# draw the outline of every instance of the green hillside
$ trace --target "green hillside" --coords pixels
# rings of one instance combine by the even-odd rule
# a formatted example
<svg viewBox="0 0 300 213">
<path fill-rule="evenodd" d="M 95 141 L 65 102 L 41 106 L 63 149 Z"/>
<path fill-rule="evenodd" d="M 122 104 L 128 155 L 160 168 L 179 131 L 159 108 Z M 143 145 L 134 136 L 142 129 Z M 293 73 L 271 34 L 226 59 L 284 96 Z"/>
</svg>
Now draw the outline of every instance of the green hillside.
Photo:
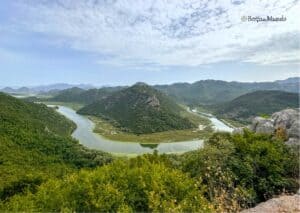
<svg viewBox="0 0 300 213">
<path fill-rule="evenodd" d="M 170 130 L 188 129 L 195 126 L 187 119 L 180 116 L 180 113 L 183 109 L 164 94 L 143 83 L 138 83 L 133 86 L 115 93 L 100 101 L 98 101 L 85 107 L 77 112 L 81 114 L 98 116 L 111 121 L 116 125 L 120 127 L 125 131 L 131 132 L 137 134 L 160 132 Z"/>
<path fill-rule="evenodd" d="M 94 151 L 86 149 L 70 137 L 71 132 L 75 129 L 75 124 L 68 120 L 53 109 L 49 108 L 42 104 L 35 104 L 23 101 L 4 94 L 0 92 L 0 181 L 0 199 L 4 200 L 16 194 L 26 191 L 34 191 L 37 186 L 49 178 L 54 177 L 61 177 L 65 174 L 72 172 L 82 167 L 93 167 L 97 165 L 101 165 L 111 159 L 109 155 L 98 151 Z"/>
<path fill-rule="evenodd" d="M 256 92 L 249 93 L 241 96 L 229 102 L 218 105 L 214 107 L 209 107 L 216 112 L 216 114 L 222 117 L 231 119 L 235 120 L 244 121 L 250 117 L 257 116 L 270 115 L 275 112 L 287 108 L 295 108 L 299 107 L 299 94 L 281 91 L 254 91 Z"/>
<path fill-rule="evenodd" d="M 72 88 L 60 91 L 57 95 L 47 100 L 49 101 L 62 102 L 71 102 L 76 103 L 89 104 L 102 99 L 106 97 L 116 91 L 118 91 L 123 88 L 121 87 L 105 87 L 98 89 L 94 89 L 84 90 L 79 88 L 73 87 L 75 88 Z"/>
<path fill-rule="evenodd" d="M 233 82 L 229 82 L 217 80 L 204 80 L 198 81 L 194 83 L 177 83 L 170 85 L 158 85 L 154 87 L 169 95 L 178 101 L 190 105 L 200 105 L 198 104 L 206 105 L 220 103 L 230 101 L 244 94 L 255 91 L 260 90 L 278 90 L 290 92 L 299 92 L 299 87 L 300 83 L 299 78 L 293 78 L 281 81 L 269 82 L 251 83 Z"/>
</svg>

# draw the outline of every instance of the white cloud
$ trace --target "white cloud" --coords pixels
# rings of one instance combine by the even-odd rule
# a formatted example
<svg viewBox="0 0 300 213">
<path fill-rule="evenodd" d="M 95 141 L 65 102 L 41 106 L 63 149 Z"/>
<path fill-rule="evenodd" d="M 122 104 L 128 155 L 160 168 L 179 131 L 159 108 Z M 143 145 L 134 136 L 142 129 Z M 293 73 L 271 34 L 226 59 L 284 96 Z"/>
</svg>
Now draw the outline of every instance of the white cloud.
<svg viewBox="0 0 300 213">
<path fill-rule="evenodd" d="M 44 34 L 68 44 L 71 48 L 111 56 L 96 62 L 111 65 L 140 67 L 146 64 L 154 64 L 155 69 L 159 66 L 198 66 L 204 64 L 233 60 L 249 62 L 260 64 L 270 64 L 296 62 L 300 60 L 298 11 L 300 11 L 300 4 L 294 0 L 265 1 L 253 0 L 249 1 L 235 0 L 230 1 L 220 0 L 213 1 L 185 0 L 92 0 L 83 0 L 73 1 L 69 0 L 45 1 L 20 1 L 14 5 L 22 15 L 16 17 L 15 25 L 21 25 L 27 30 Z M 272 23 L 241 22 L 241 16 L 286 16 L 288 21 Z"/>
</svg>

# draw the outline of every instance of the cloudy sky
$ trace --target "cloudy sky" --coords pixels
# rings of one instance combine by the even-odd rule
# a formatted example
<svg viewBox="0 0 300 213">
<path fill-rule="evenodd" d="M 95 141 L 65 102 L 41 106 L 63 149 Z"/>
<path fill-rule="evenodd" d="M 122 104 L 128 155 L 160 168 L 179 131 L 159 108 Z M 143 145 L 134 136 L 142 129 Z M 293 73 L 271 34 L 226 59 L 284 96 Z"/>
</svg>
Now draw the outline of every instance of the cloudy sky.
<svg viewBox="0 0 300 213">
<path fill-rule="evenodd" d="M 81 0 L 0 0 L 0 86 L 32 85 L 47 84 L 60 82 L 75 83 L 90 83 L 96 85 L 106 85 L 131 84 L 137 81 L 143 81 L 151 84 L 179 82 L 191 82 L 203 79 L 218 79 L 230 81 L 267 81 L 299 76 L 300 54 L 300 4 L 299 0 L 225 0 Z M 286 21 L 271 21 L 257 22 L 248 20 L 248 16 L 265 18 L 266 16 L 279 17 L 285 17 Z"/>
</svg>

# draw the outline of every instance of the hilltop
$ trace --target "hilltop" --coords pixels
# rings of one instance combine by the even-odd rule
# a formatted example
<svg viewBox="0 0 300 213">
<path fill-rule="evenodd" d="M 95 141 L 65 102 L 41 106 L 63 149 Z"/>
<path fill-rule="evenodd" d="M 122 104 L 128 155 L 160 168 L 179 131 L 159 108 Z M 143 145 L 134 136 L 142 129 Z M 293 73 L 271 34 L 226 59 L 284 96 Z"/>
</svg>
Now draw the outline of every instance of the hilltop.
<svg viewBox="0 0 300 213">
<path fill-rule="evenodd" d="M 195 126 L 187 119 L 180 116 L 180 113 L 183 109 L 171 99 L 164 94 L 153 88 L 143 83 L 138 83 L 133 86 L 117 92 L 101 100 L 86 106 L 77 112 L 81 114 L 98 116 L 106 119 L 112 121 L 115 125 L 120 126 L 123 130 L 137 134 L 160 132 L 170 130 L 189 129 Z"/>
<path fill-rule="evenodd" d="M 299 107 L 299 94 L 281 91 L 254 91 L 256 92 L 249 93 L 241 96 L 229 102 L 217 105 L 211 107 L 215 112 L 218 115 L 225 118 L 242 121 L 248 120 L 252 117 L 257 116 L 268 116 L 277 111 L 287 108 L 295 108 Z"/>
<path fill-rule="evenodd" d="M 90 104 L 94 102 L 105 98 L 109 95 L 116 91 L 118 91 L 122 89 L 122 87 L 105 87 L 98 89 L 92 89 L 86 90 L 76 87 L 60 91 L 58 94 L 53 97 L 48 99 L 48 101 L 69 102 L 79 103 L 86 104 Z"/>
</svg>

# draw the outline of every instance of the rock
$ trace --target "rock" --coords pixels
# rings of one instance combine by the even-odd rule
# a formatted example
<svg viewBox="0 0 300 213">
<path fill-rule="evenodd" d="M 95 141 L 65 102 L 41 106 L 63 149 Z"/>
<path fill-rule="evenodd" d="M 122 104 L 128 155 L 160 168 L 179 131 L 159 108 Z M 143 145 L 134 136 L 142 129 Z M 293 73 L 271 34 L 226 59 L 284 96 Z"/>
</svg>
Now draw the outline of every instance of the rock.
<svg viewBox="0 0 300 213">
<path fill-rule="evenodd" d="M 152 96 L 150 97 L 146 100 L 146 104 L 147 104 L 153 107 L 159 107 L 160 105 L 160 103 L 157 97 L 156 96 Z"/>
<path fill-rule="evenodd" d="M 289 129 L 295 121 L 299 120 L 299 108 L 298 110 L 292 109 L 288 109 L 284 110 L 274 113 L 271 118 L 274 122 L 274 125 L 276 129 L 279 128 Z"/>
<path fill-rule="evenodd" d="M 299 140 L 300 136 L 300 121 L 298 120 L 297 120 L 292 123 L 290 128 L 288 130 L 287 128 L 288 137 L 291 138 L 298 138 Z"/>
<path fill-rule="evenodd" d="M 300 139 L 298 138 L 289 138 L 288 141 L 285 142 L 286 145 L 292 146 L 296 145 L 300 146 Z"/>
<path fill-rule="evenodd" d="M 282 137 L 286 142 L 287 145 L 300 145 L 300 113 L 300 109 L 286 109 L 275 113 L 268 119 L 260 117 L 255 117 L 252 121 L 252 123 L 248 128 L 252 131 L 259 133 L 274 134 L 275 137 L 281 136 L 283 135 L 279 132 L 284 133 L 284 137 Z M 236 130 L 237 133 L 241 130 Z"/>
<path fill-rule="evenodd" d="M 236 128 L 235 127 L 232 133 L 235 134 L 243 134 L 244 130 L 244 128 L 240 127 Z"/>
<path fill-rule="evenodd" d="M 300 212 L 300 195 L 294 195 L 290 196 L 286 195 L 278 198 L 274 198 L 260 204 L 253 208 L 247 209 L 241 212 L 244 213 L 296 213 Z"/>
<path fill-rule="evenodd" d="M 273 134 L 275 130 L 274 124 L 272 120 L 259 117 L 255 117 L 252 122 L 252 124 L 250 128 L 253 131 L 257 133 L 260 133 Z"/>
</svg>

